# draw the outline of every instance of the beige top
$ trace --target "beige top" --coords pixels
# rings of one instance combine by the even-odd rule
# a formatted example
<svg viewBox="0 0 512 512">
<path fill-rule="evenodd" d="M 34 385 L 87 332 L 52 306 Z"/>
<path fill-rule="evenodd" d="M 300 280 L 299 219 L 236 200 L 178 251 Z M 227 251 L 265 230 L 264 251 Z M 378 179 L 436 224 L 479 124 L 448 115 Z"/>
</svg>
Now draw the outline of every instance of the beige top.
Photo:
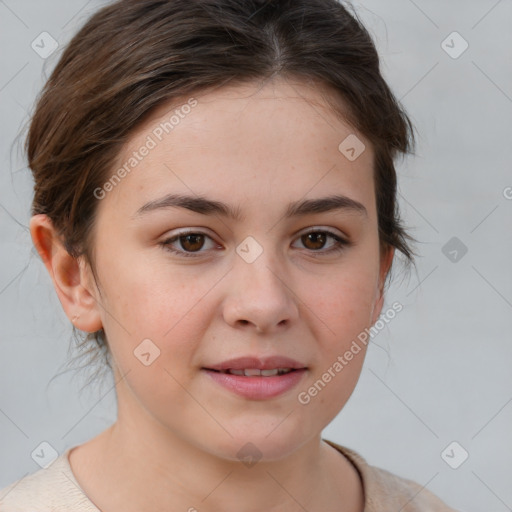
<svg viewBox="0 0 512 512">
<path fill-rule="evenodd" d="M 48 468 L 39 470 L 16 481 L 0 491 L 0 512 L 101 512 L 87 497 L 75 478 L 70 467 L 68 455 L 72 448 L 70 448 L 56 459 Z M 387 471 L 367 464 L 365 460 L 355 452 L 330 441 L 324 440 L 348 458 L 356 468 L 361 476 L 365 497 L 364 512 L 388 512 L 392 511 L 411 512 L 458 512 L 446 505 L 438 498 L 417 483 L 397 476 Z"/>
</svg>

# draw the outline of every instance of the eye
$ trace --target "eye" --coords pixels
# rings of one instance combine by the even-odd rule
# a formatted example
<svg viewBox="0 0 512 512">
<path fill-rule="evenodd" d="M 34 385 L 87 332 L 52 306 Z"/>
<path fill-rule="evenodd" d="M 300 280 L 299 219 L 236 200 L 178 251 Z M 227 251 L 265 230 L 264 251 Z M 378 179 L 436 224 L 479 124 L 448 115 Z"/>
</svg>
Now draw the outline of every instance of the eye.
<svg viewBox="0 0 512 512">
<path fill-rule="evenodd" d="M 166 250 L 181 257 L 197 257 L 211 249 L 218 247 L 209 235 L 203 232 L 191 231 L 185 231 L 177 234 L 163 241 L 159 244 Z M 350 246 L 352 243 L 344 239 L 332 232 L 324 230 L 313 230 L 302 234 L 299 239 L 307 250 L 317 256 L 319 256 L 337 253 L 344 250 L 346 246 Z M 333 240 L 327 250 L 322 250 L 326 245 L 329 239 Z M 211 246 L 205 250 L 201 250 L 206 246 L 209 240 Z M 181 246 L 176 249 L 176 245 Z"/>
<path fill-rule="evenodd" d="M 164 240 L 161 244 L 168 251 L 177 255 L 187 257 L 196 257 L 202 253 L 201 249 L 205 246 L 205 238 L 210 241 L 212 246 L 215 245 L 212 239 L 206 233 L 191 231 L 186 232 L 182 232 L 168 239 Z M 181 250 L 175 248 L 174 244 L 178 243 L 181 247 Z"/>
<path fill-rule="evenodd" d="M 315 253 L 320 253 L 317 255 L 323 255 L 335 253 L 345 250 L 345 247 L 351 245 L 351 243 L 334 233 L 329 231 L 321 230 L 313 230 L 301 235 L 299 239 L 306 248 Z M 333 241 L 327 250 L 322 250 L 330 238 Z"/>
</svg>

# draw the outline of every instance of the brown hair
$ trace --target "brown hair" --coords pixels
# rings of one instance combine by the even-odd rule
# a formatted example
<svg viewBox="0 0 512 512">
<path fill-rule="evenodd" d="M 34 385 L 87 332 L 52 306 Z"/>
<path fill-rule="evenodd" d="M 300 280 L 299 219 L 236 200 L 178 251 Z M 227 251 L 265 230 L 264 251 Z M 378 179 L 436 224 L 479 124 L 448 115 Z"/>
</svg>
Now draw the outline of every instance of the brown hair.
<svg viewBox="0 0 512 512">
<path fill-rule="evenodd" d="M 396 173 L 393 161 L 398 154 L 413 153 L 414 127 L 380 74 L 378 53 L 369 34 L 357 16 L 336 0 L 120 0 L 103 8 L 91 17 L 66 47 L 38 99 L 25 146 L 35 182 L 32 214 L 48 214 L 71 256 L 86 258 L 94 272 L 92 244 L 97 200 L 93 191 L 103 185 L 110 174 L 115 160 L 131 134 L 155 108 L 166 102 L 204 90 L 251 81 L 265 80 L 280 75 L 328 85 L 341 101 L 328 100 L 332 107 L 371 142 L 375 152 L 374 177 L 381 247 L 394 247 L 404 255 L 407 264 L 413 262 L 414 253 L 408 243 L 415 240 L 404 231 L 398 211 Z M 102 329 L 86 338 L 93 341 L 109 355 L 104 333 Z"/>
</svg>

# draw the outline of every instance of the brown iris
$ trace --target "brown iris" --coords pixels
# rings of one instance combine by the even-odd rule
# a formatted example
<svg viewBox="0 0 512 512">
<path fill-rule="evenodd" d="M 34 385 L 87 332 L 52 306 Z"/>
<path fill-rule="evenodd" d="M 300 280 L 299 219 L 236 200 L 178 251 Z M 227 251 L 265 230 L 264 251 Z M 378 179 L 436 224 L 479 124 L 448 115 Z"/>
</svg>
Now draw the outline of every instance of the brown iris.
<svg viewBox="0 0 512 512">
<path fill-rule="evenodd" d="M 181 245 L 185 250 L 193 252 L 199 250 L 203 247 L 204 243 L 204 235 L 200 234 L 188 234 L 179 237 Z"/>
<path fill-rule="evenodd" d="M 326 242 L 326 233 L 317 232 L 319 233 L 309 233 L 302 236 L 301 239 L 305 246 L 311 249 L 322 249 Z M 311 242 L 315 247 L 308 246 L 305 241 Z"/>
</svg>

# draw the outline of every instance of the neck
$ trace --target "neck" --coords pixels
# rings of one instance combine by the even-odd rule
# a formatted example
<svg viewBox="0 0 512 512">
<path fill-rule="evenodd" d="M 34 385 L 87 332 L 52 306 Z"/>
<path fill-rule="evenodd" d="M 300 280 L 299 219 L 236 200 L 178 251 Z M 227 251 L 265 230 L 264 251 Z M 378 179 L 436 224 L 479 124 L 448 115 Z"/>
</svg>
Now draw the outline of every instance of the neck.
<svg viewBox="0 0 512 512">
<path fill-rule="evenodd" d="M 120 416 L 117 422 L 99 436 L 83 446 L 81 459 L 76 455 L 72 468 L 86 493 L 99 509 L 105 512 L 117 510 L 144 512 L 182 511 L 195 512 L 212 511 L 239 512 L 242 504 L 244 512 L 274 511 L 287 512 L 337 510 L 341 512 L 359 512 L 363 510 L 363 498 L 361 482 L 354 467 L 342 454 L 322 441 L 320 435 L 308 441 L 290 455 L 279 460 L 240 461 L 221 458 L 174 436 L 158 422 L 148 422 L 143 426 Z M 112 489 L 120 489 L 116 494 Z"/>
</svg>

